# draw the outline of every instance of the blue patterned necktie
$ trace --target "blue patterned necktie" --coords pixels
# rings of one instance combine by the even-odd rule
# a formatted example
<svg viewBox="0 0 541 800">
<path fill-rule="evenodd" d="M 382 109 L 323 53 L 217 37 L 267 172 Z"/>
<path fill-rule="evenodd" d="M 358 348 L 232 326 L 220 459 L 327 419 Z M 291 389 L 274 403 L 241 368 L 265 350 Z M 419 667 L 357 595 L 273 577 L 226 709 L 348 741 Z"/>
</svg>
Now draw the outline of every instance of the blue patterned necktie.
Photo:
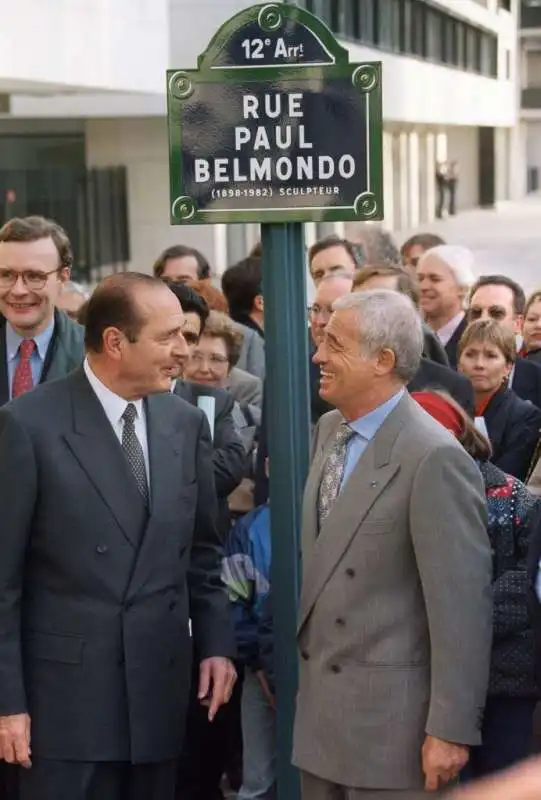
<svg viewBox="0 0 541 800">
<path fill-rule="evenodd" d="M 344 474 L 348 449 L 348 444 L 355 433 L 345 421 L 340 426 L 331 450 L 325 464 L 320 485 L 318 506 L 319 522 L 320 528 L 328 515 L 339 493 Z"/>
<path fill-rule="evenodd" d="M 142 446 L 136 434 L 135 427 L 135 420 L 138 415 L 134 403 L 129 402 L 122 416 L 124 422 L 122 433 L 122 446 L 131 468 L 139 490 L 146 504 L 148 505 L 149 493 L 145 460 Z"/>
</svg>

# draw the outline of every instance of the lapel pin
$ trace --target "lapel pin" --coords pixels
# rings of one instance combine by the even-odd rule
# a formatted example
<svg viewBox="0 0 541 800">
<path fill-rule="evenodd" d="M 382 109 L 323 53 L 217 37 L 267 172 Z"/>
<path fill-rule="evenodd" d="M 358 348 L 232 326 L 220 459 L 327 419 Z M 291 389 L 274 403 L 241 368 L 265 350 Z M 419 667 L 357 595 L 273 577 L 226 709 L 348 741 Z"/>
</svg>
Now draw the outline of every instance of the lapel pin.
<svg viewBox="0 0 541 800">
<path fill-rule="evenodd" d="M 378 485 L 378 481 L 371 481 L 370 485 L 371 487 L 372 488 L 376 488 Z"/>
</svg>

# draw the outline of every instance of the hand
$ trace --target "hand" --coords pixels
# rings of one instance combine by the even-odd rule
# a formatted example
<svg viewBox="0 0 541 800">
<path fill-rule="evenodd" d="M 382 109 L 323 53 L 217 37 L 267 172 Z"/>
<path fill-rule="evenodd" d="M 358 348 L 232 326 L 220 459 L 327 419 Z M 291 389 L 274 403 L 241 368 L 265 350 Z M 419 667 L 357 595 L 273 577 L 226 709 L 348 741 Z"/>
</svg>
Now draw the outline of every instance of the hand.
<svg viewBox="0 0 541 800">
<path fill-rule="evenodd" d="M 31 768 L 30 729 L 30 718 L 28 714 L 19 714 L 0 717 L 0 758 L 11 764 L 18 764 L 27 769 Z"/>
<path fill-rule="evenodd" d="M 466 765 L 469 759 L 469 747 L 452 743 L 427 735 L 422 750 L 422 766 L 425 777 L 425 791 L 436 791 L 444 786 L 457 777 L 462 768 Z"/>
<path fill-rule="evenodd" d="M 198 698 L 202 703 L 209 706 L 208 719 L 212 722 L 221 706 L 229 702 L 237 677 L 235 668 L 230 660 L 222 657 L 213 657 L 202 661 L 200 667 Z"/>
<path fill-rule="evenodd" d="M 534 757 L 507 771 L 482 781 L 475 782 L 462 789 L 458 789 L 449 796 L 447 800 L 537 800 L 541 795 L 541 758 Z"/>
<path fill-rule="evenodd" d="M 276 709 L 276 702 L 275 697 L 270 688 L 265 672 L 263 670 L 259 670 L 255 673 L 259 682 L 265 698 L 270 706 L 275 712 Z"/>
</svg>

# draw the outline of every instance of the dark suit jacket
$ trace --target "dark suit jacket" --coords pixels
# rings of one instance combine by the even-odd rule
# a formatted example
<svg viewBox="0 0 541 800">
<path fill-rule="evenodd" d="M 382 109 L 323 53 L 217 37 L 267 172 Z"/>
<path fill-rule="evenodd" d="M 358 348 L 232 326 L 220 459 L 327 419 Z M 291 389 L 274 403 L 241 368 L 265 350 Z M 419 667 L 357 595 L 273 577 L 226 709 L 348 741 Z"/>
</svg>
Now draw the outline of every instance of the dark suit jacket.
<svg viewBox="0 0 541 800">
<path fill-rule="evenodd" d="M 425 323 L 423 323 L 423 333 L 424 337 L 423 356 L 427 359 L 443 366 L 449 366 L 449 360 L 445 349 L 436 333 Z"/>
<path fill-rule="evenodd" d="M 440 389 L 445 391 L 455 399 L 469 415 L 473 418 L 475 404 L 473 388 L 469 379 L 450 368 L 423 358 L 417 373 L 408 386 L 409 392 L 414 392 L 432 389 Z"/>
<path fill-rule="evenodd" d="M 227 498 L 232 491 L 238 486 L 244 476 L 244 472 L 246 464 L 246 452 L 241 440 L 236 431 L 232 414 L 235 400 L 227 390 L 219 389 L 188 381 L 178 380 L 175 387 L 174 393 L 195 407 L 200 396 L 211 396 L 216 399 L 213 450 L 214 475 L 218 498 Z"/>
<path fill-rule="evenodd" d="M 192 642 L 189 633 L 190 616 L 197 658 L 233 655 L 234 649 L 227 598 L 221 583 L 221 548 L 216 523 L 216 502 L 208 425 L 202 412 L 169 393 L 148 397 L 146 407 L 150 462 L 151 510 L 146 508 L 118 440 L 82 369 L 63 379 L 44 384 L 0 409 L 0 507 L 3 513 L 0 550 L 0 716 L 28 711 L 32 719 L 32 753 L 37 757 L 63 760 L 152 762 L 173 759 L 180 752 L 184 717 L 190 691 Z"/>
<path fill-rule="evenodd" d="M 459 325 L 451 338 L 445 347 L 450 366 L 456 370 L 458 363 L 458 347 L 461 337 L 468 325 L 467 317 L 465 317 Z"/>
<path fill-rule="evenodd" d="M 55 310 L 55 326 L 43 367 L 40 383 L 63 377 L 81 365 L 84 359 L 85 352 L 84 343 L 84 328 L 72 320 L 63 311 Z M 9 402 L 8 370 L 6 356 L 6 319 L 0 315 L 0 405 Z"/>
<path fill-rule="evenodd" d="M 491 461 L 503 471 L 525 481 L 541 430 L 541 410 L 528 401 L 522 399 L 511 389 L 502 389 L 493 396 L 485 411 L 484 417 L 493 451 Z"/>
<path fill-rule="evenodd" d="M 521 358 L 516 360 L 512 388 L 516 395 L 524 400 L 528 400 L 541 409 L 541 364 L 533 360 Z"/>
</svg>

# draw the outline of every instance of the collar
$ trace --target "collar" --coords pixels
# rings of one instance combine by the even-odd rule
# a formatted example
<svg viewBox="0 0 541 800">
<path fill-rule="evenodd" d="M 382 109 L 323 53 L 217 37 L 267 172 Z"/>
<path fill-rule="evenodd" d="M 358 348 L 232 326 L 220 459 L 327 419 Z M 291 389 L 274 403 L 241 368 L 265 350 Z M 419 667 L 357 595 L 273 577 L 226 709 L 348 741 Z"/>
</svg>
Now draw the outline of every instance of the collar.
<svg viewBox="0 0 541 800">
<path fill-rule="evenodd" d="M 87 358 L 85 358 L 83 366 L 85 374 L 91 386 L 102 405 L 110 421 L 115 425 L 119 423 L 128 405 L 128 401 L 114 393 L 99 380 L 91 368 Z M 143 399 L 132 401 L 136 409 L 139 418 L 143 418 Z"/>
<path fill-rule="evenodd" d="M 36 350 L 41 361 L 45 361 L 48 348 L 54 333 L 55 325 L 55 319 L 53 317 L 46 329 L 36 336 L 32 337 L 36 345 Z M 10 323 L 6 320 L 6 349 L 8 361 L 13 361 L 18 355 L 20 345 L 24 338 L 15 332 Z"/>
<path fill-rule="evenodd" d="M 349 423 L 349 426 L 353 431 L 367 442 L 371 441 L 385 420 L 396 407 L 404 395 L 406 389 L 401 389 L 399 392 L 367 414 Z"/>
<path fill-rule="evenodd" d="M 465 311 L 461 311 L 450 320 L 436 332 L 441 342 L 446 346 L 459 326 L 465 318 Z"/>
</svg>

